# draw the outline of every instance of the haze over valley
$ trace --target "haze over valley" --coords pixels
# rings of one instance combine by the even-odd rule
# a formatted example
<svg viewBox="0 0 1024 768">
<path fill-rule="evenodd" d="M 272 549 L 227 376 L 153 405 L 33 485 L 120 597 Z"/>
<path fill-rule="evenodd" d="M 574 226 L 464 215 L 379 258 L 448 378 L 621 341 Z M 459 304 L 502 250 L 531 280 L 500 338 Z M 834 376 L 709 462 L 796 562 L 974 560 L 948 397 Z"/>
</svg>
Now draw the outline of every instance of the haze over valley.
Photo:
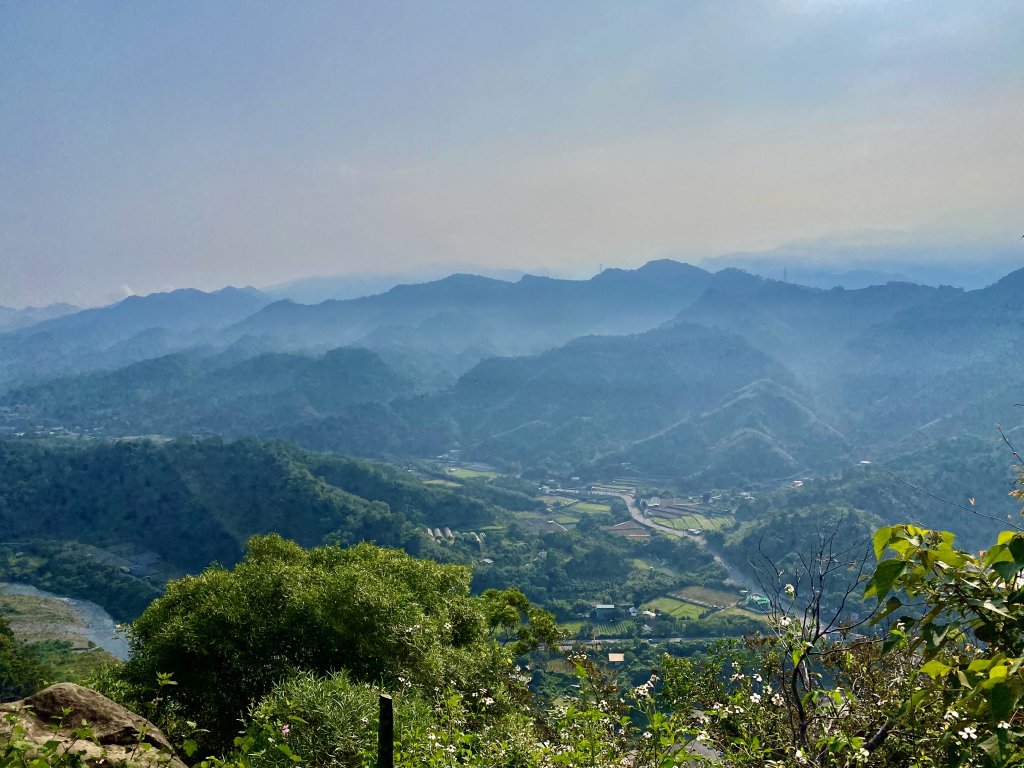
<svg viewBox="0 0 1024 768">
<path fill-rule="evenodd" d="M 1024 331 L 1024 3 L 765 0 L 485 2 L 17 2 L 0 2 L 0 764 L 41 768 L 122 765 L 216 768 L 574 768 L 1024 766 Z"/>
<path fill-rule="evenodd" d="M 730 268 L 716 272 L 662 259 L 633 270 L 610 268 L 585 281 L 525 275 L 514 281 L 459 274 L 357 298 L 304 305 L 247 288 L 153 294 L 37 322 L 0 335 L 3 358 L 0 428 L 8 439 L 27 440 L 54 434 L 89 440 L 132 437 L 282 439 L 305 448 L 393 461 L 434 459 L 474 463 L 540 483 L 565 485 L 621 479 L 693 493 L 713 488 L 766 489 L 933 449 L 970 435 L 997 444 L 996 423 L 1012 436 L 1024 415 L 1013 402 L 1020 375 L 1014 353 L 1024 286 L 1024 269 L 975 291 L 895 282 L 858 289 L 820 289 L 768 279 Z M 974 493 L 966 482 L 959 501 Z"/>
</svg>

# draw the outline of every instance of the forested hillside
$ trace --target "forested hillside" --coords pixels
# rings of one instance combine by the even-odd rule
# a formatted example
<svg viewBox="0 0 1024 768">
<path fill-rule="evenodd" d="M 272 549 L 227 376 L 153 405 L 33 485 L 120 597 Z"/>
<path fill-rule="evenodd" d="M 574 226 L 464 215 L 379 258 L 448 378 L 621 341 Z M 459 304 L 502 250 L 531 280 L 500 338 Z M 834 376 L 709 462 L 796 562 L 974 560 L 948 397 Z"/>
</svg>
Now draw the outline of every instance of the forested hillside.
<svg viewBox="0 0 1024 768">
<path fill-rule="evenodd" d="M 0 530 L 5 538 L 52 538 L 77 540 L 102 546 L 127 541 L 190 570 L 200 568 L 212 561 L 235 562 L 250 535 L 274 531 L 306 544 L 319 544 L 326 536 L 353 543 L 363 539 L 417 551 L 421 524 L 444 510 L 462 525 L 485 525 L 494 517 L 491 508 L 482 502 L 457 497 L 450 490 L 422 485 L 389 468 L 340 457 L 312 456 L 282 443 L 195 441 L 184 440 L 161 444 L 122 441 L 81 446 L 65 444 L 0 443 Z M 355 485 L 366 497 L 345 490 L 346 482 Z M 337 485 L 324 480 L 324 472 L 331 473 Z"/>
<path fill-rule="evenodd" d="M 160 357 L 161 342 L 147 343 L 151 359 L 100 373 L 39 380 L 0 395 L 0 429 L 9 434 L 58 430 L 97 435 L 207 435 L 281 437 L 309 448 L 384 458 L 429 457 L 455 450 L 459 456 L 535 477 L 585 475 L 593 480 L 625 473 L 690 489 L 760 483 L 831 472 L 862 457 L 889 458 L 958 434 L 984 435 L 994 421 L 1015 427 L 1024 417 L 1014 390 L 1021 373 L 1014 354 L 1022 271 L 976 292 L 899 283 L 854 290 L 822 290 L 761 278 L 733 269 L 712 273 L 662 260 L 633 271 L 607 270 L 587 282 L 526 278 L 515 284 L 463 275 L 421 285 L 399 286 L 380 296 L 309 306 L 280 301 L 219 332 L 183 351 Z M 224 323 L 232 306 L 265 300 L 243 292 L 153 297 L 79 317 L 83 312 L 0 337 L 0 357 L 17 369 L 22 341 L 57 332 L 64 340 L 99 334 L 62 364 L 130 332 L 162 337 L 186 330 L 161 327 L 163 306 L 193 299 L 209 309 L 186 324 Z M 116 367 L 110 346 L 96 365 Z M 152 303 L 151 328 L 141 319 Z"/>
<path fill-rule="evenodd" d="M 102 603 L 121 617 L 132 617 L 152 599 L 167 577 L 198 571 L 212 562 L 236 563 L 251 535 L 276 533 L 311 547 L 325 542 L 347 545 L 368 541 L 438 560 L 473 565 L 475 589 L 514 586 L 568 620 L 589 615 L 594 601 L 636 605 L 687 585 L 720 584 L 725 576 L 709 554 L 690 542 L 618 537 L 605 528 L 626 516 L 600 504 L 585 512 L 577 528 L 544 524 L 551 515 L 536 497 L 536 487 L 511 478 L 469 478 L 456 484 L 383 464 L 336 455 L 310 453 L 283 442 L 209 440 L 90 442 L 23 441 L 0 443 L 0 534 L 7 543 L 0 548 L 0 576 Z"/>
<path fill-rule="evenodd" d="M 33 403 L 47 420 L 73 425 L 77 431 L 128 434 L 257 436 L 309 420 L 327 418 L 354 405 L 387 402 L 411 391 L 411 382 L 396 373 L 371 351 L 358 348 L 340 348 L 318 356 L 282 353 L 265 353 L 239 358 L 239 349 L 231 348 L 218 354 L 178 353 L 132 364 L 116 371 L 56 379 L 14 390 L 3 399 L 8 403 Z"/>
<path fill-rule="evenodd" d="M 0 335 L 0 389 L 15 382 L 93 370 L 117 367 L 204 342 L 212 332 L 245 318 L 269 302 L 269 298 L 252 289 L 228 288 L 211 293 L 190 289 L 140 296 L 131 296 L 113 305 L 63 314 Z"/>
</svg>

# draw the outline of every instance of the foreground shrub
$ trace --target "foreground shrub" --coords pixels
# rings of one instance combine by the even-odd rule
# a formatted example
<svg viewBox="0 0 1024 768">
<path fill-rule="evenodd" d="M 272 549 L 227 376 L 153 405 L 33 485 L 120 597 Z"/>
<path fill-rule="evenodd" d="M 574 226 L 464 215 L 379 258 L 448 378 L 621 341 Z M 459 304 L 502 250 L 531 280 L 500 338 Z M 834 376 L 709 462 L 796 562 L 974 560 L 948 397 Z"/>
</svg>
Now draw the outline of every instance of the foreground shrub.
<svg viewBox="0 0 1024 768">
<path fill-rule="evenodd" d="M 284 680 L 305 671 L 322 677 L 346 669 L 351 680 L 379 685 L 392 692 L 406 688 L 433 693 L 450 687 L 465 693 L 485 689 L 494 700 L 505 700 L 513 652 L 525 650 L 537 642 L 533 628 L 554 636 L 551 617 L 529 606 L 518 592 L 469 595 L 470 569 L 416 559 L 401 552 L 363 544 L 351 548 L 327 547 L 306 550 L 275 535 L 251 539 L 246 557 L 233 571 L 213 566 L 200 575 L 170 582 L 166 595 L 154 602 L 130 628 L 133 657 L 119 674 L 128 691 L 123 693 L 139 708 L 158 698 L 160 710 L 144 712 L 174 734 L 189 720 L 208 730 L 197 740 L 207 753 L 228 752 L 245 713 Z M 169 674 L 176 683 L 158 694 L 154 681 Z M 516 641 L 506 647 L 496 642 L 499 631 Z"/>
</svg>

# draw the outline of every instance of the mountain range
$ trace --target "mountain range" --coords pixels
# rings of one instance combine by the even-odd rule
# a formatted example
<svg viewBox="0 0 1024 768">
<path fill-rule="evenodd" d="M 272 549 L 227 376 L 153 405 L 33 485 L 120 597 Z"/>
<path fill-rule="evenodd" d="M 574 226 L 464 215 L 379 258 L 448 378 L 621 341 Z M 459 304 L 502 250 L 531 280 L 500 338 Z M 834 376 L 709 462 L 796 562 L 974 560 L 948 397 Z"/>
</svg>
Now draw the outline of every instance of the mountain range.
<svg viewBox="0 0 1024 768">
<path fill-rule="evenodd" d="M 895 282 L 854 290 L 814 288 L 761 278 L 733 268 L 715 273 L 664 259 L 635 270 L 608 269 L 585 282 L 527 276 L 513 282 L 464 274 L 391 289 L 379 295 L 308 305 L 276 300 L 253 290 L 181 291 L 126 300 L 109 308 L 80 312 L 0 335 L 0 368 L 9 390 L 0 397 L 7 431 L 59 426 L 88 434 L 167 434 L 284 437 L 311 448 L 374 456 L 428 456 L 445 453 L 539 476 L 635 474 L 699 487 L 764 482 L 833 470 L 864 457 L 892 456 L 959 433 L 985 433 L 994 422 L 1020 424 L 1018 384 L 1024 371 L 1015 350 L 1024 291 L 1024 269 L 976 291 Z"/>
<path fill-rule="evenodd" d="M 212 293 L 191 289 L 129 297 L 108 307 L 87 309 L 50 318 L 0 335 L 0 388 L 6 383 L 120 366 L 201 343 L 213 332 L 248 317 L 271 301 L 256 290 L 229 287 Z"/>
<path fill-rule="evenodd" d="M 64 302 L 43 307 L 29 307 L 18 309 L 0 306 L 0 333 L 10 332 L 48 320 L 81 311 L 79 307 Z"/>
</svg>

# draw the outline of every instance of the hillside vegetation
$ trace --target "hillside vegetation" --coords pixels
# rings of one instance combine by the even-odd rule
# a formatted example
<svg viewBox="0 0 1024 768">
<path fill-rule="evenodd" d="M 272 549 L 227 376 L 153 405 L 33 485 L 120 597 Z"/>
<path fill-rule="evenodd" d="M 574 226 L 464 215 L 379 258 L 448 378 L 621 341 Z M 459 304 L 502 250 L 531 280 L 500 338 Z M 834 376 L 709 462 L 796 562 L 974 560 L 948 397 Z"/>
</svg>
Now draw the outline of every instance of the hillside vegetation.
<svg viewBox="0 0 1024 768">
<path fill-rule="evenodd" d="M 994 421 L 1015 427 L 1024 415 L 1013 408 L 1015 383 L 1022 374 L 1014 354 L 1023 270 L 975 292 L 898 283 L 853 290 L 824 290 L 764 279 L 731 268 L 714 274 L 663 260 L 633 271 L 607 270 L 588 282 L 527 278 L 515 283 L 461 275 L 420 285 L 399 286 L 381 295 L 309 306 L 277 301 L 232 324 L 227 319 L 261 297 L 248 294 L 157 295 L 89 314 L 77 313 L 0 337 L 0 362 L 36 381 L 14 387 L 0 398 L 0 427 L 9 433 L 57 429 L 100 435 L 162 434 L 282 437 L 309 448 L 385 458 L 429 457 L 457 450 L 459 456 L 536 477 L 585 475 L 596 480 L 626 474 L 691 488 L 759 483 L 835 471 L 861 457 L 886 459 L 958 434 L 982 434 Z M 146 339 L 146 361 L 132 363 L 111 344 L 114 327 Z M 188 327 L 165 323 L 165 306 L 189 300 L 201 307 Z M 68 354 L 39 345 L 53 334 L 64 340 L 84 334 L 94 340 Z M 68 368 L 104 368 L 105 372 L 54 379 L 53 360 Z M 47 371 L 20 364 L 27 349 L 50 362 Z M 178 335 L 176 354 L 160 357 L 168 333 Z"/>
</svg>

